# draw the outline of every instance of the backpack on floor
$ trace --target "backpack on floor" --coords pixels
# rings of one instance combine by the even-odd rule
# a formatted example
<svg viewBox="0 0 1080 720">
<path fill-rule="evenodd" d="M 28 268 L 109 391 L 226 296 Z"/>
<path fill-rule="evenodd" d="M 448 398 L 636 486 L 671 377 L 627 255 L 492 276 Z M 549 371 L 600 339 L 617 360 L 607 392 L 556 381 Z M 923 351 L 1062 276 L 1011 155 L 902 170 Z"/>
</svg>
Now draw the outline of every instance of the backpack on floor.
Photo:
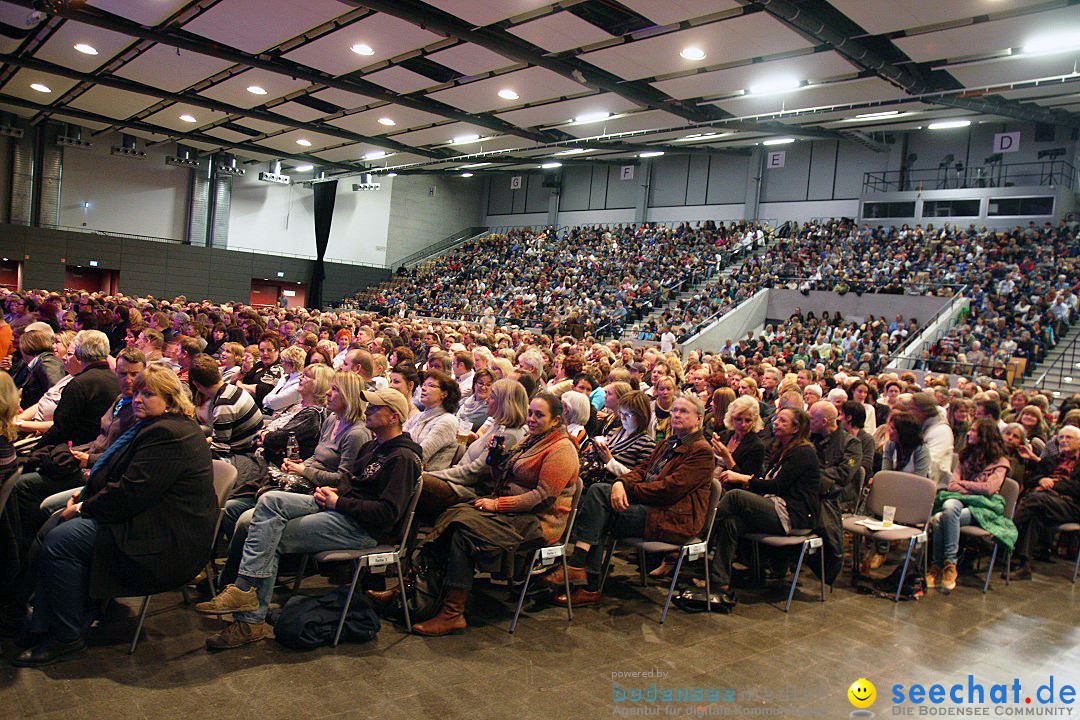
<svg viewBox="0 0 1080 720">
<path fill-rule="evenodd" d="M 296 650 L 308 650 L 332 644 L 348 592 L 348 586 L 342 586 L 320 597 L 298 595 L 293 597 L 279 610 L 271 614 L 268 619 L 273 626 L 276 640 L 286 647 Z M 341 641 L 367 642 L 375 638 L 380 628 L 379 617 L 368 603 L 360 589 L 354 593 L 342 630 Z"/>
</svg>

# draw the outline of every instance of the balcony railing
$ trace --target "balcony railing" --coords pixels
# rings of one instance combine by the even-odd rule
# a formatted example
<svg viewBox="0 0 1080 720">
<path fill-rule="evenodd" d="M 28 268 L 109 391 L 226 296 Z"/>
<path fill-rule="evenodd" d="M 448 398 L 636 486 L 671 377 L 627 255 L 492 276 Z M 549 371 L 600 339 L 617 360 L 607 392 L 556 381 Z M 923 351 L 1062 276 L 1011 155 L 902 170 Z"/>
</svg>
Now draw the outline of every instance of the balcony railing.
<svg viewBox="0 0 1080 720">
<path fill-rule="evenodd" d="M 962 163 L 943 163 L 935 168 L 915 168 L 864 173 L 863 194 L 884 192 L 1005 187 L 1018 186 L 1058 186 L 1075 187 L 1075 170 L 1071 163 L 1062 159 L 1049 159 L 1041 161 L 1020 163 L 993 163 L 966 166 Z"/>
</svg>

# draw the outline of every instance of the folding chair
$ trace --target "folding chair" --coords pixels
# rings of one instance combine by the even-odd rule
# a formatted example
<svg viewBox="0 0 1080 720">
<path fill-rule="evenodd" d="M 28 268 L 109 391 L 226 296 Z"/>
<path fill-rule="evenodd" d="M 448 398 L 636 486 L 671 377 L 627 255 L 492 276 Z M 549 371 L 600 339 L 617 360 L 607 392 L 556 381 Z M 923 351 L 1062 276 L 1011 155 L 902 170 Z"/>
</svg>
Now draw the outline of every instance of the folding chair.
<svg viewBox="0 0 1080 720">
<path fill-rule="evenodd" d="M 925 547 L 927 539 L 927 524 L 930 518 L 937 490 L 936 483 L 926 477 L 897 471 L 880 471 L 875 474 L 867 501 L 868 515 L 855 515 L 843 517 L 843 531 L 877 541 L 893 541 L 908 540 L 908 547 L 894 601 L 898 601 L 909 566 L 913 549 L 917 546 Z M 872 530 L 860 524 L 861 520 L 880 519 L 886 505 L 893 506 L 895 510 L 893 527 L 877 531 Z M 857 556 L 854 567 L 858 567 Z"/>
<path fill-rule="evenodd" d="M 407 597 L 404 592 L 405 587 L 403 566 L 416 508 L 423 487 L 422 478 L 418 476 L 402 522 L 402 530 L 398 543 L 391 545 L 380 545 L 373 548 L 332 550 L 315 553 L 313 558 L 319 563 L 353 561 L 354 570 L 345 602 L 339 620 L 333 642 L 334 648 L 338 645 L 343 628 L 361 572 L 362 568 L 383 568 L 392 564 L 396 568 L 399 585 L 402 589 L 402 598 L 406 631 L 411 633 L 411 620 Z M 302 558 L 296 582 L 297 587 L 304 575 L 310 554 L 305 554 Z"/>
<path fill-rule="evenodd" d="M 1057 533 L 1080 533 L 1080 523 L 1065 523 L 1057 526 L 1054 530 Z M 1078 573 L 1080 570 L 1080 548 L 1078 548 L 1077 556 L 1074 565 L 1074 569 L 1071 578 L 1071 582 L 1075 584 Z"/>
<path fill-rule="evenodd" d="M 225 503 L 231 493 L 236 481 L 237 471 L 230 463 L 219 460 L 212 460 L 213 476 L 213 487 L 217 501 L 218 509 L 213 531 L 211 535 L 211 549 L 216 541 L 223 515 Z M 152 595 L 144 595 L 142 601 L 137 624 L 129 649 L 129 654 L 133 654 L 136 649 Z M 213 551 L 207 563 L 206 572 L 212 595 L 215 594 L 212 564 L 212 559 Z M 189 599 L 186 585 L 181 588 L 186 602 Z"/>
<path fill-rule="evenodd" d="M 0 514 L 2 514 L 8 500 L 21 476 L 21 468 L 17 467 L 7 479 L 0 486 Z"/>
<path fill-rule="evenodd" d="M 977 525 L 960 526 L 960 534 L 963 536 L 990 540 L 993 545 L 993 550 L 982 589 L 983 593 L 987 592 L 994 567 L 1000 543 L 996 541 L 993 535 Z M 1011 478 L 1006 477 L 1000 491 L 1005 503 L 1005 516 L 1012 519 L 1020 491 L 1019 484 Z M 1012 552 L 1007 552 L 1005 561 L 1006 569 L 1006 585 L 1009 581 L 1009 566 Z M 1080 524 L 1076 527 L 1080 531 Z"/>
<path fill-rule="evenodd" d="M 566 550 L 576 518 L 584 485 L 579 478 L 574 491 L 570 512 L 562 535 L 558 544 L 540 547 L 533 552 L 531 561 L 520 591 L 514 615 L 509 628 L 509 633 L 513 634 L 524 602 L 531 579 L 534 575 L 546 572 L 556 557 L 561 559 L 567 602 L 567 610 L 568 622 L 572 621 L 571 594 L 567 564 L 566 559 L 567 555 Z"/>
<path fill-rule="evenodd" d="M 790 535 L 771 535 L 763 533 L 753 533 L 743 536 L 754 543 L 754 558 L 755 568 L 760 575 L 759 544 L 778 549 L 797 546 L 801 546 L 800 552 L 784 608 L 784 612 L 788 612 L 796 589 L 803 562 L 807 554 L 817 552 L 819 556 L 820 566 L 820 601 L 825 602 L 825 556 L 823 539 L 809 530 L 794 529 Z"/>
<path fill-rule="evenodd" d="M 707 608 L 711 613 L 711 592 L 708 559 L 708 547 L 722 490 L 719 480 L 712 478 L 707 515 L 703 538 L 693 538 L 681 545 L 641 538 L 611 538 L 605 553 L 599 591 L 601 595 L 607 578 L 612 554 L 617 543 L 621 543 L 637 549 L 638 553 L 640 580 L 643 587 L 648 585 L 645 571 L 645 553 L 666 553 L 678 552 L 679 556 L 665 600 L 659 624 L 663 624 L 681 571 L 684 559 L 695 560 L 702 557 L 705 571 L 706 595 Z"/>
</svg>

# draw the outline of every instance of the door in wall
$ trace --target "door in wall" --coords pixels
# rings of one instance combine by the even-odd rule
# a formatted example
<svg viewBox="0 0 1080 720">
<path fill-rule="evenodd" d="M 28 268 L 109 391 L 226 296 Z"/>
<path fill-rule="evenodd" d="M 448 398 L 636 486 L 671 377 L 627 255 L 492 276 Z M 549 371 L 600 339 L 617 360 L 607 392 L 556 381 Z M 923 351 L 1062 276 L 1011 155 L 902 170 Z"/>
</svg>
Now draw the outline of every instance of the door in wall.
<svg viewBox="0 0 1080 720">
<path fill-rule="evenodd" d="M 0 286 L 9 290 L 14 291 L 21 289 L 21 262 L 4 258 L 0 265 Z"/>
<path fill-rule="evenodd" d="M 97 292 L 102 292 L 113 295 L 117 290 L 119 272 L 115 270 L 82 266 L 70 266 L 66 267 L 64 284 L 65 290 L 85 291 L 90 293 Z"/>
<path fill-rule="evenodd" d="M 284 297 L 289 308 L 306 306 L 306 285 L 301 283 L 292 283 L 281 281 L 252 280 L 251 302 L 252 306 L 279 306 L 280 300 Z"/>
</svg>

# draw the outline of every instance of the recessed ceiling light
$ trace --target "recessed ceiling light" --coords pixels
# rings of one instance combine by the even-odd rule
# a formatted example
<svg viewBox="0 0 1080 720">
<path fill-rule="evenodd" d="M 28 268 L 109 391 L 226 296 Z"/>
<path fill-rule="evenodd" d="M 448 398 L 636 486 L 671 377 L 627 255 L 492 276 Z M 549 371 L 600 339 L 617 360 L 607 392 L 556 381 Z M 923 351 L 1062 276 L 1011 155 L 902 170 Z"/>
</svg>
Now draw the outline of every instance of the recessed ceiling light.
<svg viewBox="0 0 1080 720">
<path fill-rule="evenodd" d="M 540 167 L 544 169 L 552 169 L 557 168 L 562 166 L 562 162 L 553 161 L 549 162 L 542 163 Z"/>
<path fill-rule="evenodd" d="M 351 51 L 359 55 L 366 56 L 374 55 L 374 50 L 368 45 L 364 43 L 357 43 L 351 46 Z"/>
<path fill-rule="evenodd" d="M 74 49 L 79 52 L 85 54 L 93 56 L 98 54 L 98 51 L 92 46 L 88 44 L 84 43 L 79 43 L 74 45 Z"/>
<path fill-rule="evenodd" d="M 690 60 L 701 60 L 706 57 L 706 53 L 700 48 L 691 46 L 683 49 L 680 53 L 681 57 Z"/>
<path fill-rule="evenodd" d="M 554 156 L 566 156 L 580 154 L 588 151 L 588 149 L 582 148 L 572 148 L 555 153 Z"/>
<path fill-rule="evenodd" d="M 638 157 L 643 158 L 657 157 L 664 155 L 664 151 L 648 151 L 639 153 Z"/>
<path fill-rule="evenodd" d="M 854 119 L 874 119 L 898 116 L 901 114 L 899 110 L 892 110 L 890 111 L 885 111 L 860 114 L 856 115 Z"/>
<path fill-rule="evenodd" d="M 1080 50 L 1080 28 L 1075 28 L 1070 32 L 1055 33 L 1034 38 L 1023 46 L 1022 52 L 1027 55 L 1045 55 Z"/>
<path fill-rule="evenodd" d="M 383 150 L 378 150 L 374 151 L 370 151 L 363 156 L 365 160 L 374 160 L 383 158 L 387 156 L 387 152 Z"/>
<path fill-rule="evenodd" d="M 53 91 L 47 85 L 40 83 L 31 83 L 30 88 L 38 92 L 45 93 L 50 93 Z"/>
<path fill-rule="evenodd" d="M 932 130 L 951 129 L 970 126 L 971 120 L 961 119 L 959 120 L 949 120 L 933 122 L 929 123 L 927 127 Z"/>
<path fill-rule="evenodd" d="M 726 132 L 698 133 L 688 135 L 681 138 L 677 138 L 671 141 L 673 142 L 689 142 L 710 140 L 736 134 L 732 131 Z"/>
<path fill-rule="evenodd" d="M 749 86 L 749 94 L 762 95 L 791 91 L 799 88 L 801 84 L 800 80 L 794 77 L 776 77 L 757 82 Z"/>
<path fill-rule="evenodd" d="M 452 142 L 455 144 L 465 144 L 478 141 L 481 137 L 477 134 L 468 134 L 454 137 Z"/>
<path fill-rule="evenodd" d="M 462 172 L 460 176 L 464 178 L 468 178 L 473 176 L 473 173 L 469 172 Z"/>
<path fill-rule="evenodd" d="M 762 144 L 767 146 L 782 145 L 791 144 L 796 140 L 793 138 L 776 138 L 763 141 Z"/>
<path fill-rule="evenodd" d="M 313 170 L 314 166 L 311 164 L 307 164 L 303 165 L 295 166 L 294 171 L 297 172 L 308 172 Z"/>
<path fill-rule="evenodd" d="M 507 88 L 508 89 L 503 89 L 498 92 L 498 97 L 508 100 L 515 100 L 519 99 L 519 94 L 515 90 Z"/>
<path fill-rule="evenodd" d="M 296 141 L 297 144 L 305 147 L 309 147 L 312 145 L 311 141 L 304 138 L 298 138 Z"/>
<path fill-rule="evenodd" d="M 479 168 L 494 165 L 490 162 L 478 162 L 460 166 L 462 170 Z"/>
<path fill-rule="evenodd" d="M 264 95 L 268 92 L 262 87 L 258 85 L 253 85 L 246 88 L 248 92 L 257 95 Z"/>
<path fill-rule="evenodd" d="M 387 177 L 396 177 L 398 173 L 394 172 L 389 172 L 391 173 L 387 173 Z"/>
<path fill-rule="evenodd" d="M 604 111 L 594 112 L 586 113 L 575 118 L 574 122 L 578 124 L 583 124 L 601 121 L 610 118 L 611 113 Z"/>
<path fill-rule="evenodd" d="M 379 123 L 386 126 L 392 126 L 396 125 L 396 121 L 391 118 L 387 117 L 383 117 L 378 119 Z"/>
<path fill-rule="evenodd" d="M 179 116 L 180 121 L 181 120 L 188 123 L 195 123 L 197 120 L 193 115 L 189 114 L 183 114 Z"/>
</svg>

